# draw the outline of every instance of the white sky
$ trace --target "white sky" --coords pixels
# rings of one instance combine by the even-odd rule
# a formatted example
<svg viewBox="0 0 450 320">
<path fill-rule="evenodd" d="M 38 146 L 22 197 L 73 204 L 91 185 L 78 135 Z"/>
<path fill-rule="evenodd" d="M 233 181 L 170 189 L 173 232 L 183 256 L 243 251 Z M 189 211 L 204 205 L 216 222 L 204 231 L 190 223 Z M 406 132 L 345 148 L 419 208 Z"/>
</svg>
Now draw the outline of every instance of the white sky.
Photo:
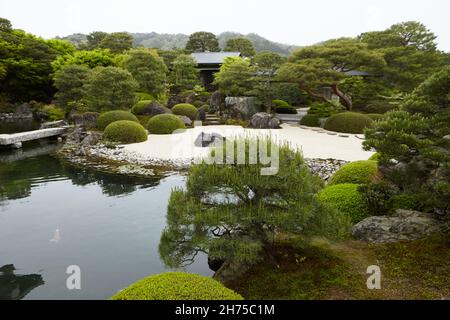
<svg viewBox="0 0 450 320">
<path fill-rule="evenodd" d="M 437 35 L 440 50 L 450 51 L 450 0 L 280 0 L 121 0 L 0 0 L 0 17 L 9 19 L 15 27 L 46 38 L 74 33 L 88 33 L 92 31 L 102 31 L 111 32 L 118 31 L 139 32 L 180 33 L 189 34 L 196 31 L 209 31 L 217 34 L 224 31 L 234 31 L 242 33 L 254 32 L 271 40 L 289 44 L 306 45 L 333 38 L 344 36 L 355 36 L 365 31 L 382 30 L 397 22 L 416 20 L 422 22 Z"/>
</svg>

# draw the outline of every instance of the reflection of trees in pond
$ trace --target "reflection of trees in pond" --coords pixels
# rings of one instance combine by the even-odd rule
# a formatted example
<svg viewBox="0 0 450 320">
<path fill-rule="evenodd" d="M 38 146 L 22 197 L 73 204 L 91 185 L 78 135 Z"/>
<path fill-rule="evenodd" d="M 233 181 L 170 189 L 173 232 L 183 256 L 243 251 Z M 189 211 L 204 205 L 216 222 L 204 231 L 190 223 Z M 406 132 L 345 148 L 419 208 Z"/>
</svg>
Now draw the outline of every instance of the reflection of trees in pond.
<svg viewBox="0 0 450 320">
<path fill-rule="evenodd" d="M 19 300 L 23 298 L 31 291 L 35 288 L 44 284 L 44 281 L 41 275 L 37 274 L 22 275 L 18 275 L 14 274 L 15 269 L 14 265 L 11 264 L 0 267 L 0 300 Z"/>
</svg>

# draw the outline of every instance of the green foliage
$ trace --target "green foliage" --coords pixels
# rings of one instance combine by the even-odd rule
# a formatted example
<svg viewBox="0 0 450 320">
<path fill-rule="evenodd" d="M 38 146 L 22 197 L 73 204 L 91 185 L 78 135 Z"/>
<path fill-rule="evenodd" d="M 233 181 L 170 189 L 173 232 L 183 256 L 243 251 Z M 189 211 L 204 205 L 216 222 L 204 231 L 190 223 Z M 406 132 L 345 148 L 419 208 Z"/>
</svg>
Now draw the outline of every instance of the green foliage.
<svg viewBox="0 0 450 320">
<path fill-rule="evenodd" d="M 138 101 L 146 100 L 150 100 L 152 101 L 156 99 L 150 93 L 144 92 L 137 92 L 135 93 L 136 97 L 137 102 Z"/>
<path fill-rule="evenodd" d="M 274 99 L 276 100 L 272 100 L 272 104 L 276 107 L 289 107 L 289 104 L 285 101 L 278 99 Z"/>
<path fill-rule="evenodd" d="M 217 37 L 213 34 L 209 32 L 196 32 L 191 34 L 185 48 L 187 51 L 194 52 L 216 52 L 220 51 L 219 43 Z"/>
<path fill-rule="evenodd" d="M 216 160 L 213 164 L 202 163 L 191 166 L 188 177 L 186 191 L 177 188 L 172 192 L 169 202 L 167 216 L 167 226 L 162 235 L 159 249 L 161 257 L 168 267 L 186 266 L 199 251 L 206 252 L 213 258 L 240 263 L 250 264 L 265 259 L 272 259 L 274 233 L 292 233 L 304 236 L 325 235 L 334 237 L 342 234 L 347 226 L 347 220 L 316 201 L 314 194 L 320 190 L 322 183 L 320 178 L 311 174 L 304 162 L 301 154 L 284 146 L 279 147 L 279 162 L 278 171 L 271 175 L 261 174 L 261 169 L 269 169 L 267 164 L 262 164 L 261 152 L 256 157 L 256 164 L 249 164 L 249 152 L 250 144 L 258 143 L 257 140 L 248 138 L 240 140 L 227 140 L 226 144 L 213 150 L 212 155 Z M 244 163 L 236 164 L 236 156 L 230 156 L 231 150 L 236 155 L 237 145 L 244 146 L 241 150 Z M 270 140 L 259 139 L 259 146 L 271 150 L 274 146 Z M 235 164 L 220 164 L 226 160 Z M 269 152 L 269 156 L 275 156 L 274 151 Z"/>
<path fill-rule="evenodd" d="M 99 44 L 99 48 L 108 49 L 114 54 L 118 54 L 122 53 L 127 50 L 131 49 L 133 46 L 133 38 L 131 34 L 124 32 L 118 32 L 114 33 L 111 33 L 103 37 Z"/>
<path fill-rule="evenodd" d="M 191 56 L 182 54 L 177 57 L 172 63 L 171 67 L 171 71 L 169 77 L 170 83 L 174 86 L 174 90 L 177 91 L 189 89 L 193 89 L 195 86 L 200 84 L 199 73 L 196 62 Z"/>
<path fill-rule="evenodd" d="M 315 102 L 310 105 L 310 107 L 308 111 L 308 115 L 314 115 L 320 118 L 326 118 L 343 111 L 344 109 L 341 105 L 337 104 L 322 102 Z"/>
<path fill-rule="evenodd" d="M 250 60 L 237 57 L 226 57 L 221 67 L 219 72 L 215 74 L 214 84 L 218 85 L 221 92 L 228 96 L 243 96 L 249 91 L 253 89 L 254 81 L 253 77 L 254 75 L 254 68 L 250 65 Z"/>
<path fill-rule="evenodd" d="M 101 114 L 100 115 L 97 120 L 97 127 L 99 130 L 103 130 L 110 124 L 116 121 L 123 120 L 138 122 L 138 120 L 135 115 L 127 111 L 121 110 L 113 110 L 115 111 L 111 111 L 105 112 Z"/>
<path fill-rule="evenodd" d="M 319 192 L 317 195 L 318 200 L 330 207 L 338 210 L 345 215 L 348 215 L 351 219 L 353 223 L 358 223 L 369 215 L 368 209 L 361 194 L 358 191 L 358 184 L 339 184 L 328 186 Z"/>
<path fill-rule="evenodd" d="M 165 87 L 167 68 L 162 58 L 159 57 L 155 51 L 144 49 L 137 49 L 130 51 L 129 56 L 125 61 L 125 67 L 132 75 L 139 85 L 140 90 L 147 92 L 156 97 L 165 91 Z"/>
<path fill-rule="evenodd" d="M 377 153 L 375 153 L 367 160 L 375 161 L 379 161 L 380 159 L 380 154 L 376 152 Z"/>
<path fill-rule="evenodd" d="M 275 106 L 273 109 L 275 113 L 284 114 L 297 114 L 297 109 L 295 107 L 289 106 Z"/>
<path fill-rule="evenodd" d="M 274 83 L 271 85 L 273 96 L 279 99 L 283 100 L 287 102 L 293 106 L 302 106 L 310 104 L 310 99 L 308 95 L 304 91 L 300 90 L 299 86 L 294 83 Z"/>
<path fill-rule="evenodd" d="M 92 50 L 100 48 L 100 46 L 101 42 L 105 39 L 108 34 L 109 33 L 99 31 L 95 31 L 93 32 L 92 32 L 86 36 L 87 43 L 86 44 L 86 49 L 88 50 Z"/>
<path fill-rule="evenodd" d="M 85 83 L 83 88 L 85 93 L 85 100 L 90 111 L 103 111 L 119 109 L 129 109 L 135 102 L 135 92 L 138 85 L 129 72 L 120 68 L 114 67 L 99 67 L 93 70 L 89 78 Z"/>
<path fill-rule="evenodd" d="M 337 114 L 333 115 L 325 121 L 324 129 L 331 131 L 347 133 L 359 134 L 363 133 L 364 129 L 370 127 L 373 122 L 371 118 L 365 115 L 359 113 L 349 112 L 344 112 Z"/>
<path fill-rule="evenodd" d="M 370 215 L 383 215 L 388 214 L 391 210 L 391 205 L 390 200 L 394 193 L 391 187 L 385 182 L 381 181 L 381 182 L 370 183 L 361 185 L 358 188 L 359 193 L 361 195 Z"/>
<path fill-rule="evenodd" d="M 399 209 L 420 210 L 421 205 L 419 196 L 411 194 L 398 194 L 400 195 L 396 195 L 392 196 L 390 200 L 391 210 L 395 212 L 395 210 Z"/>
<path fill-rule="evenodd" d="M 333 175 L 329 183 L 331 185 L 348 183 L 357 184 L 365 184 L 371 182 L 374 178 L 378 170 L 378 164 L 376 161 L 366 160 L 362 160 L 349 163 L 343 166 L 337 171 Z"/>
<path fill-rule="evenodd" d="M 138 101 L 131 109 L 131 113 L 135 115 L 143 115 L 145 114 L 145 110 L 152 102 L 152 100 L 140 100 L 142 101 Z"/>
<path fill-rule="evenodd" d="M 367 116 L 373 120 L 373 121 L 377 121 L 382 119 L 383 117 L 383 115 L 381 114 L 373 113 L 371 114 L 366 114 L 366 116 Z"/>
<path fill-rule="evenodd" d="M 103 139 L 113 142 L 125 143 L 135 143 L 142 142 L 147 140 L 147 133 L 143 126 L 135 121 L 125 120 L 121 120 L 110 123 L 104 130 Z"/>
<path fill-rule="evenodd" d="M 172 114 L 161 114 L 153 117 L 149 120 L 147 124 L 147 128 L 151 134 L 172 134 L 176 130 L 185 129 L 185 125 L 183 121 L 177 116 Z"/>
<path fill-rule="evenodd" d="M 240 52 L 243 57 L 251 57 L 255 55 L 255 48 L 254 50 L 253 44 L 249 39 L 240 37 L 238 38 L 231 38 L 227 40 L 226 45 L 224 49 L 224 51 L 233 52 Z"/>
<path fill-rule="evenodd" d="M 256 53 L 253 58 L 253 62 L 257 67 L 258 69 L 269 70 L 275 70 L 284 62 L 284 58 L 280 55 L 274 52 L 268 51 L 262 51 L 257 53 Z"/>
<path fill-rule="evenodd" d="M 70 111 L 70 104 L 82 100 L 84 94 L 83 87 L 84 84 L 90 75 L 90 70 L 86 66 L 82 65 L 66 65 L 60 69 L 55 73 L 54 80 L 54 84 L 58 91 L 55 96 L 57 99 L 59 104 L 68 112 Z"/>
<path fill-rule="evenodd" d="M 80 65 L 85 66 L 92 69 L 96 67 L 102 66 L 103 67 L 112 66 L 115 64 L 114 60 L 114 56 L 107 50 L 96 49 L 92 51 L 77 51 L 72 54 L 68 54 L 62 55 L 55 59 L 52 63 L 52 68 L 54 73 L 58 72 L 59 70 L 68 65 Z"/>
<path fill-rule="evenodd" d="M 320 127 L 320 125 L 319 121 L 320 117 L 316 115 L 308 114 L 307 114 L 301 118 L 300 123 L 302 125 L 308 126 L 311 127 Z"/>
<path fill-rule="evenodd" d="M 199 275 L 180 272 L 169 272 L 150 276 L 139 281 L 124 289 L 111 298 L 114 300 L 244 300 L 241 296 L 233 291 L 225 287 L 219 282 L 213 279 Z"/>
<path fill-rule="evenodd" d="M 48 121 L 54 121 L 61 120 L 65 118 L 65 111 L 60 108 L 53 105 L 44 105 L 40 111 L 40 114 Z"/>
<path fill-rule="evenodd" d="M 181 115 L 186 116 L 192 120 L 196 120 L 198 115 L 198 111 L 196 107 L 191 104 L 184 103 L 186 104 L 179 104 L 175 105 L 172 109 L 172 112 L 176 115 Z"/>
</svg>

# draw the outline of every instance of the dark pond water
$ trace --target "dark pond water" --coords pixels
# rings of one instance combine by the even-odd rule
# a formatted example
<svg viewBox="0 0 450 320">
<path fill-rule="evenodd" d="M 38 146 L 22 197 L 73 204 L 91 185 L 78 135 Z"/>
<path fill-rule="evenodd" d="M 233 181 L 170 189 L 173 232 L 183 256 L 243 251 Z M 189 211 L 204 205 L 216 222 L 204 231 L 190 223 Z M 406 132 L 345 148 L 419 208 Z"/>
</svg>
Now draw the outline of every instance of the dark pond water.
<svg viewBox="0 0 450 320">
<path fill-rule="evenodd" d="M 13 121 L 0 121 L 0 134 L 6 134 L 34 130 L 39 129 L 40 124 L 37 121 L 29 119 L 31 120 Z"/>
<path fill-rule="evenodd" d="M 103 299 L 108 298 L 122 288 L 148 275 L 167 271 L 159 255 L 158 248 L 161 233 L 164 227 L 167 203 L 172 188 L 184 185 L 184 177 L 177 175 L 147 180 L 77 169 L 63 164 L 48 154 L 58 146 L 41 142 L 26 146 L 24 150 L 13 152 L 0 151 L 0 298 L 49 299 Z M 67 268 L 71 265 L 78 265 L 81 271 L 81 290 L 70 290 L 66 288 Z M 195 263 L 187 268 L 188 272 L 211 275 L 205 256 L 199 256 Z"/>
</svg>

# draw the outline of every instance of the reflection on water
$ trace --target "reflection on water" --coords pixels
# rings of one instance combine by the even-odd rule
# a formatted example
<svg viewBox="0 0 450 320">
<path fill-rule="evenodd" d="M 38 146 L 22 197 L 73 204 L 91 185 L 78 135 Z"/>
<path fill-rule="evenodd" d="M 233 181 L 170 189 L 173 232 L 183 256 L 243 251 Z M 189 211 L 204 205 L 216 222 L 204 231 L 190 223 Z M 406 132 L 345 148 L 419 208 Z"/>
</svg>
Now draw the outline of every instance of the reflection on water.
<svg viewBox="0 0 450 320">
<path fill-rule="evenodd" d="M 14 274 L 15 270 L 16 270 L 13 264 L 1 266 L 0 269 L 0 300 L 18 300 L 24 298 L 30 291 L 39 286 L 44 284 L 42 276 L 38 274 L 34 274 L 20 275 Z"/>
<path fill-rule="evenodd" d="M 17 152 L 0 152 L 0 266 L 13 264 L 23 274 L 39 275 L 46 281 L 30 287 L 26 293 L 25 284 L 18 297 L 28 299 L 107 299 L 124 287 L 148 275 L 168 271 L 159 256 L 158 247 L 162 231 L 166 224 L 166 208 L 172 187 L 184 187 L 184 177 L 179 175 L 146 179 L 79 169 L 61 164 L 59 160 L 49 155 L 39 155 L 40 144 Z M 66 288 L 67 268 L 71 265 L 78 265 L 81 271 L 81 290 L 70 290 Z M 205 256 L 198 256 L 195 263 L 187 268 L 188 272 L 210 275 Z M 0 281 L 0 293 L 7 295 L 12 289 Z"/>
<path fill-rule="evenodd" d="M 32 119 L 23 119 L 25 120 L 13 121 L 0 121 L 0 134 L 7 134 L 19 132 L 29 131 L 39 129 L 40 124 L 36 121 Z"/>
</svg>

